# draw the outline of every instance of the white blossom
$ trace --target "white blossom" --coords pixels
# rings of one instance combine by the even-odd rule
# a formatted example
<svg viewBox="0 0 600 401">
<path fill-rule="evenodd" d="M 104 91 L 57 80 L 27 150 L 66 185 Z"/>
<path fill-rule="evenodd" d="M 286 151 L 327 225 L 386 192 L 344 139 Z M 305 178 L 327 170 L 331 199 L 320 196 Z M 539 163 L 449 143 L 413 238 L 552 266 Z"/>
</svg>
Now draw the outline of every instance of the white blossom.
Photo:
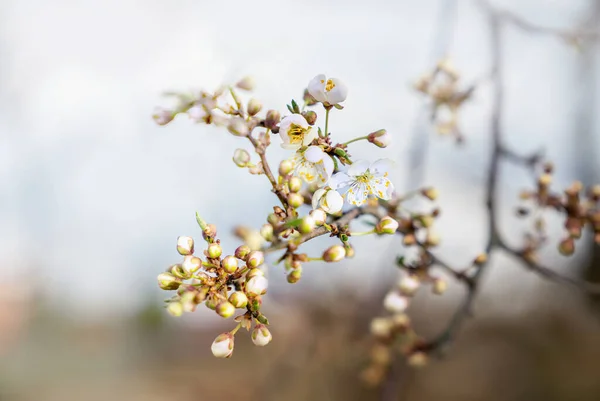
<svg viewBox="0 0 600 401">
<path fill-rule="evenodd" d="M 227 332 L 223 333 L 216 337 L 211 346 L 211 350 L 214 356 L 220 358 L 228 358 L 232 355 L 234 347 L 234 337 L 231 333 Z"/>
<path fill-rule="evenodd" d="M 251 336 L 253 343 L 258 346 L 265 346 L 272 340 L 272 336 L 270 332 L 266 326 L 262 324 L 257 324 L 253 330 Z"/>
<path fill-rule="evenodd" d="M 400 313 L 404 312 L 407 308 L 410 300 L 406 297 L 400 294 L 396 291 L 391 291 L 385 296 L 383 303 L 384 307 L 389 311 L 395 313 Z"/>
<path fill-rule="evenodd" d="M 330 214 L 334 214 L 340 212 L 342 209 L 344 200 L 342 196 L 336 191 L 329 188 L 320 188 L 313 194 L 312 201 L 312 206 L 314 210 L 319 208 L 326 212 Z"/>
<path fill-rule="evenodd" d="M 264 276 L 260 275 L 256 275 L 248 280 L 246 284 L 246 288 L 245 290 L 247 295 L 252 296 L 256 296 L 265 294 L 267 290 L 268 286 L 268 280 Z"/>
<path fill-rule="evenodd" d="M 368 196 L 372 195 L 385 200 L 391 199 L 394 190 L 394 186 L 388 178 L 388 172 L 392 163 L 390 159 L 380 159 L 373 163 L 363 160 L 359 160 L 353 163 L 348 170 L 347 173 L 341 172 L 334 175 L 329 182 L 329 186 L 333 189 L 337 189 L 349 187 L 346 193 L 346 200 L 351 204 L 357 206 L 364 204 L 367 200 Z"/>
<path fill-rule="evenodd" d="M 279 132 L 282 142 L 281 147 L 285 149 L 296 150 L 304 146 L 308 146 L 317 136 L 316 130 L 313 130 L 303 116 L 299 114 L 293 114 L 282 119 L 280 125 Z"/>
<path fill-rule="evenodd" d="M 294 165 L 294 175 L 298 176 L 303 179 L 308 183 L 315 183 L 320 187 L 327 183 L 334 171 L 334 164 L 333 159 L 318 146 L 309 146 L 305 151 L 296 153 L 292 161 Z"/>
<path fill-rule="evenodd" d="M 345 84 L 337 78 L 328 78 L 323 74 L 319 74 L 310 81 L 307 88 L 310 95 L 318 101 L 326 105 L 335 105 L 344 101 L 347 96 L 348 90 Z"/>
</svg>

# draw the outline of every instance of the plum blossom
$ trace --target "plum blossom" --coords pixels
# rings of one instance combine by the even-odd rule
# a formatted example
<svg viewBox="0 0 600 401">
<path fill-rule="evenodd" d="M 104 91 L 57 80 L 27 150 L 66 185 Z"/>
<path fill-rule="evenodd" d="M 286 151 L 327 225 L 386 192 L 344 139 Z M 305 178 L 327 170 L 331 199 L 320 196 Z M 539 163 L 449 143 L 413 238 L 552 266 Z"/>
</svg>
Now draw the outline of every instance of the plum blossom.
<svg viewBox="0 0 600 401">
<path fill-rule="evenodd" d="M 328 213 L 333 214 L 337 213 L 342 210 L 343 205 L 344 201 L 342 196 L 336 191 L 329 188 L 319 188 L 314 194 L 312 198 L 312 206 L 314 210 L 319 208 Z"/>
<path fill-rule="evenodd" d="M 299 114 L 293 114 L 282 119 L 279 128 L 279 134 L 283 142 L 280 146 L 285 149 L 296 150 L 304 146 L 308 146 L 317 136 L 317 132 L 311 129 L 311 127 L 303 116 Z"/>
<path fill-rule="evenodd" d="M 345 174 L 344 172 L 337 173 L 330 179 L 329 186 L 333 189 L 337 189 L 349 187 L 345 195 L 347 202 L 358 207 L 367 201 L 368 196 L 372 195 L 384 200 L 390 200 L 395 187 L 388 178 L 388 172 L 393 162 L 388 159 L 381 159 L 371 163 L 364 160 L 359 160 L 353 163 Z"/>
<path fill-rule="evenodd" d="M 329 78 L 328 80 L 324 74 L 319 74 L 310 81 L 307 88 L 310 95 L 315 99 L 325 105 L 335 105 L 341 103 L 346 99 L 348 91 L 347 87 L 343 82 L 336 78 Z"/>
<path fill-rule="evenodd" d="M 292 160 L 294 167 L 294 175 L 298 176 L 303 179 L 308 183 L 316 183 L 320 187 L 326 184 L 333 174 L 334 168 L 334 164 L 333 159 L 318 146 L 309 146 L 304 152 L 297 152 Z"/>
</svg>

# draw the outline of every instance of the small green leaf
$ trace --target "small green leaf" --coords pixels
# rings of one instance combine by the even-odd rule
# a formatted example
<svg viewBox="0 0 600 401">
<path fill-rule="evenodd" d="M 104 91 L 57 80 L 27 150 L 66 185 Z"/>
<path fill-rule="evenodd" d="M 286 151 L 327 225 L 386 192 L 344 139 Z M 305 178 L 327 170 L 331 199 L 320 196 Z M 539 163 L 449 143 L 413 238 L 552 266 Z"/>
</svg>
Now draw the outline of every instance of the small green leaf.
<svg viewBox="0 0 600 401">
<path fill-rule="evenodd" d="M 335 104 L 334 107 L 339 110 L 341 110 L 345 107 L 344 106 L 337 104 Z"/>
<path fill-rule="evenodd" d="M 346 234 L 342 234 L 341 233 L 340 238 L 342 242 L 347 242 L 348 240 L 348 236 Z"/>
<path fill-rule="evenodd" d="M 397 265 L 401 267 L 405 267 L 405 257 L 403 256 L 399 256 L 396 261 Z"/>
<path fill-rule="evenodd" d="M 294 114 L 294 110 L 293 110 L 292 106 L 288 105 L 286 105 L 288 110 L 290 111 L 290 113 Z"/>
<path fill-rule="evenodd" d="M 300 112 L 299 106 L 298 105 L 295 100 L 292 99 L 291 103 L 292 105 L 293 110 L 294 110 L 293 112 L 297 114 L 301 113 Z"/>
<path fill-rule="evenodd" d="M 347 156 L 347 154 L 343 149 L 339 148 L 335 148 L 334 153 L 338 156 L 344 158 L 348 157 Z"/>
<path fill-rule="evenodd" d="M 196 220 L 198 224 L 203 231 L 207 228 L 207 224 L 201 217 L 197 211 L 196 213 Z"/>
</svg>

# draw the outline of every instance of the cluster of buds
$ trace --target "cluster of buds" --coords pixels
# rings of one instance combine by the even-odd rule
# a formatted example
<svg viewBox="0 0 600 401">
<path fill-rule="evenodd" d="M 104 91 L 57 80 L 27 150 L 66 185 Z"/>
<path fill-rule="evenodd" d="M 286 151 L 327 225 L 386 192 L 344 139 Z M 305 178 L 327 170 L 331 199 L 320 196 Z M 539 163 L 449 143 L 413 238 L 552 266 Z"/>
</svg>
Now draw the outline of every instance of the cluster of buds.
<svg viewBox="0 0 600 401">
<path fill-rule="evenodd" d="M 184 260 L 169 267 L 167 271 L 158 275 L 158 284 L 162 290 L 175 290 L 177 294 L 167 301 L 167 311 L 174 316 L 180 316 L 185 312 L 193 312 L 201 303 L 224 318 L 232 318 L 239 309 L 241 313 L 233 319 L 238 323 L 234 330 L 218 335 L 210 349 L 216 357 L 231 357 L 233 350 L 235 334 L 240 327 L 250 330 L 254 322 L 253 342 L 262 347 L 270 342 L 271 336 L 266 326 L 268 321 L 265 315 L 261 313 L 262 296 L 267 292 L 268 282 L 261 268 L 264 262 L 264 254 L 259 251 L 253 251 L 246 245 L 239 246 L 232 255 L 224 255 L 219 241 L 216 237 L 216 228 L 200 220 L 206 247 L 201 256 L 197 255 L 194 240 L 190 237 L 182 236 L 177 239 L 177 250 Z"/>
<path fill-rule="evenodd" d="M 554 210 L 564 216 L 565 222 L 566 236 L 558 243 L 558 249 L 561 254 L 568 256 L 575 252 L 575 241 L 581 238 L 584 229 L 587 225 L 594 234 L 594 241 L 600 245 L 600 185 L 595 185 L 585 189 L 582 183 L 577 180 L 561 193 L 555 193 L 551 189 L 553 166 L 548 163 L 543 166 L 543 173 L 538 177 L 536 191 L 523 191 L 520 199 L 533 201 L 535 209 L 540 211 L 546 209 Z M 546 240 L 544 218 L 537 216 L 534 225 L 536 235 L 528 234 L 525 248 L 522 252 L 525 257 L 533 262 L 536 258 L 536 252 Z M 530 214 L 530 208 L 520 207 L 517 212 L 521 216 L 526 216 Z"/>
<path fill-rule="evenodd" d="M 431 119 L 435 126 L 438 133 L 444 135 L 453 135 L 458 142 L 462 141 L 463 137 L 458 126 L 458 115 L 460 108 L 466 100 L 470 98 L 474 90 L 473 86 L 466 89 L 460 88 L 459 83 L 460 76 L 449 59 L 443 59 L 437 63 L 436 68 L 430 73 L 423 75 L 414 85 L 416 90 L 426 95 L 432 101 Z"/>
</svg>

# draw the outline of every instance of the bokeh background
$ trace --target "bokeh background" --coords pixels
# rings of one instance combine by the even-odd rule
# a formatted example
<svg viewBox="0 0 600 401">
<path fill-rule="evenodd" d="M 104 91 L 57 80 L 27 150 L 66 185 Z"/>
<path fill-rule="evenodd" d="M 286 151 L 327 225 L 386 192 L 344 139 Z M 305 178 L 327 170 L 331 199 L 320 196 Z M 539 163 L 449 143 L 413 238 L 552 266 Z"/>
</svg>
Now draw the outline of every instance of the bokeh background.
<svg viewBox="0 0 600 401">
<path fill-rule="evenodd" d="M 595 301 L 573 290 L 546 282 L 498 254 L 483 283 L 474 314 L 444 357 L 417 371 L 399 367 L 396 381 L 383 392 L 364 387 L 356 378 L 368 359 L 368 317 L 378 314 L 387 283 L 397 277 L 392 260 L 402 251 L 396 239 L 356 238 L 357 257 L 334 266 L 316 263 L 306 267 L 302 281 L 291 287 L 276 266 L 269 272 L 273 283 L 265 302 L 275 341 L 259 350 L 241 335 L 232 360 L 216 360 L 209 352 L 213 337 L 230 327 L 204 309 L 176 320 L 165 313 L 155 276 L 176 259 L 175 240 L 178 235 L 199 236 L 194 211 L 218 226 L 225 249 L 238 245 L 230 229 L 237 223 L 259 228 L 274 201 L 264 177 L 251 176 L 230 163 L 234 148 L 246 145 L 226 132 L 179 119 L 167 127 L 157 127 L 150 117 L 155 106 L 166 104 L 162 91 L 213 88 L 251 74 L 258 84 L 255 94 L 267 107 L 282 110 L 318 72 L 342 78 L 350 88 L 345 110 L 332 114 L 331 130 L 340 142 L 384 127 L 395 136 L 393 145 L 385 149 L 356 145 L 352 155 L 363 158 L 389 157 L 398 161 L 392 175 L 400 191 L 426 184 L 438 187 L 443 212 L 438 229 L 443 241 L 437 252 L 457 266 L 467 265 L 482 249 L 485 239 L 483 187 L 490 149 L 490 44 L 489 21 L 475 1 L 443 0 L 401 1 L 377 0 L 286 1 L 124 0 L 0 0 L 0 400 L 283 400 L 600 400 L 600 328 Z M 581 50 L 553 36 L 525 32 L 509 24 L 503 29 L 506 102 L 503 123 L 507 143 L 525 154 L 543 148 L 557 167 L 555 182 L 560 189 L 579 177 L 586 185 L 598 179 L 599 52 L 597 44 L 586 42 Z M 423 99 L 410 85 L 444 54 L 450 54 L 465 83 L 481 82 L 460 118 L 467 143 L 458 148 L 450 139 L 437 137 L 427 120 Z M 578 30 L 600 29 L 600 3 L 596 0 L 497 0 L 492 3 L 541 26 Z M 432 337 L 444 327 L 463 294 L 460 285 L 452 283 L 443 297 L 421 294 L 409 309 L 419 332 Z M 530 175 L 515 166 L 502 165 L 500 227 L 509 240 L 518 242 L 526 225 L 513 217 L 519 191 L 534 184 Z M 577 256 L 566 260 L 550 248 L 543 260 L 565 275 L 599 279 L 600 263 L 592 243 L 581 245 Z M 560 238 L 560 220 L 550 218 L 550 233 Z M 272 149 L 271 161 L 285 156 L 283 149 Z"/>
</svg>

